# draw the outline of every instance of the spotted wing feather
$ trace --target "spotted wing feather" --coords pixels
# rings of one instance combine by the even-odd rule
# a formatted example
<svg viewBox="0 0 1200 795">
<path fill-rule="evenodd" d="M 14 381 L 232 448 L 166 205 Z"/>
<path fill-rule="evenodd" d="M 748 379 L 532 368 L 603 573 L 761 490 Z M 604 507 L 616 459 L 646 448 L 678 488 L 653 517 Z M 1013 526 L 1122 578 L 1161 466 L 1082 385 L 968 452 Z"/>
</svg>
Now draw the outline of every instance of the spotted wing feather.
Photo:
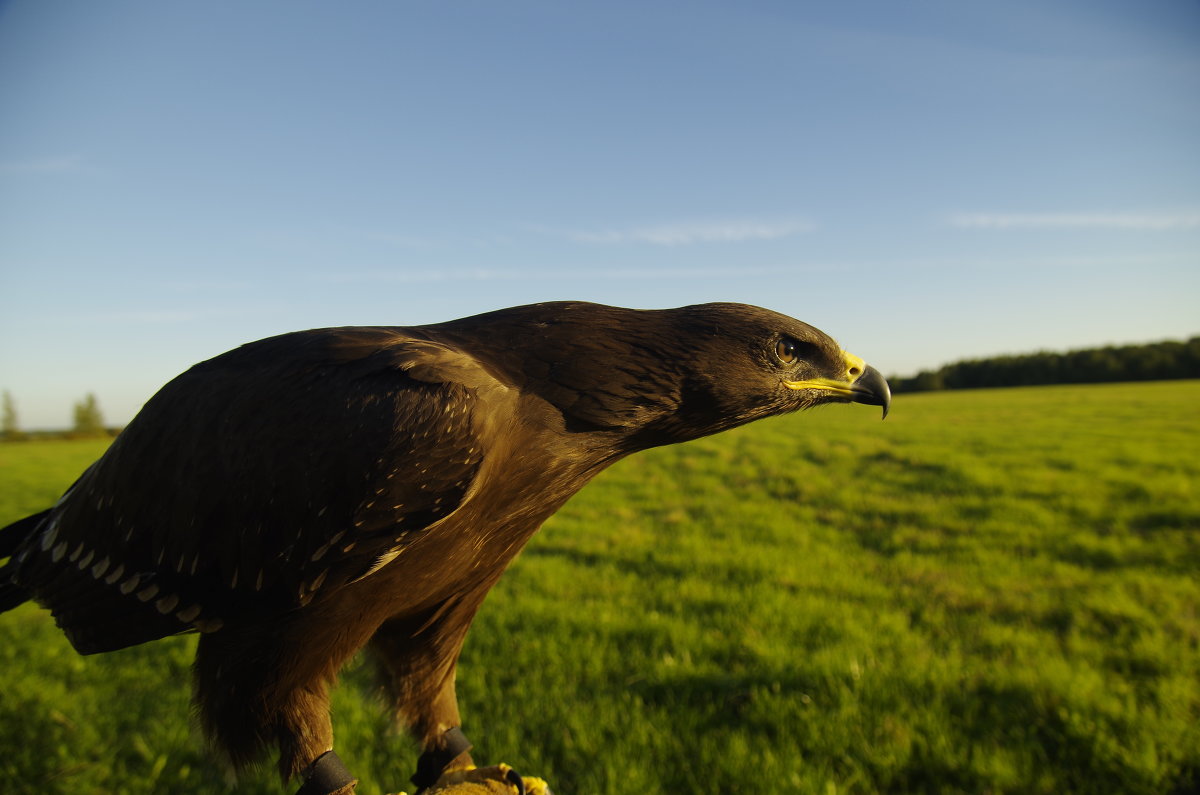
<svg viewBox="0 0 1200 795">
<path fill-rule="evenodd" d="M 397 551 L 461 504 L 487 452 L 477 416 L 494 420 L 505 389 L 472 356 L 398 330 L 367 328 L 302 332 L 253 343 L 193 367 L 160 391 L 103 456 L 49 513 L 24 550 L 17 580 L 51 611 L 78 649 L 86 653 L 107 651 L 193 628 L 212 632 L 227 623 L 300 609 L 321 595 L 371 573 Z"/>
</svg>

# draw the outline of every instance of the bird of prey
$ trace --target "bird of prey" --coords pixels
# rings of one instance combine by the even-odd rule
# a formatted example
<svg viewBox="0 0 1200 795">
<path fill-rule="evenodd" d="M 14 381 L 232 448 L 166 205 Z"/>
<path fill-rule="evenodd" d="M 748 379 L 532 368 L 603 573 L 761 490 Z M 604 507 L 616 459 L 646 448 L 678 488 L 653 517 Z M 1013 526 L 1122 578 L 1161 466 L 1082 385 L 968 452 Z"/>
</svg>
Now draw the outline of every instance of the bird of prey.
<svg viewBox="0 0 1200 795">
<path fill-rule="evenodd" d="M 580 302 L 551 302 L 511 308 L 433 325 L 402 327 L 342 327 L 295 332 L 252 342 L 192 367 L 162 388 L 54 506 L 0 530 L 0 612 L 31 599 L 47 608 L 79 654 L 107 652 L 182 632 L 197 632 L 194 699 L 204 734 L 239 768 L 275 748 L 283 782 L 299 779 L 304 795 L 351 792 L 354 781 L 334 754 L 328 692 L 342 665 L 366 646 L 380 659 L 396 715 L 422 746 L 414 783 L 426 789 L 446 771 L 473 766 L 455 697 L 455 668 L 469 625 L 487 593 L 540 525 L 596 474 L 630 453 L 716 433 L 754 420 L 836 401 L 889 407 L 890 393 L 881 375 L 811 325 L 765 309 L 723 302 L 664 310 L 634 310 Z"/>
</svg>

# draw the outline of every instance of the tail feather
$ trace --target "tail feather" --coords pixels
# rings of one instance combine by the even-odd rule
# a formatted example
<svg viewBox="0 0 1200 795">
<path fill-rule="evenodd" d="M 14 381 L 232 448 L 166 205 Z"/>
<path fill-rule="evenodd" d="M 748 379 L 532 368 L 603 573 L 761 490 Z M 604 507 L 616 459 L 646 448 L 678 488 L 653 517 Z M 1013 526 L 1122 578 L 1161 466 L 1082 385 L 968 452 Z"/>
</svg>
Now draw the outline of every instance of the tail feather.
<svg viewBox="0 0 1200 795">
<path fill-rule="evenodd" d="M 35 532 L 40 524 L 49 514 L 51 510 L 47 509 L 38 513 L 28 516 L 0 529 L 0 558 L 11 557 L 25 540 Z"/>
<path fill-rule="evenodd" d="M 44 607 L 50 610 L 56 623 L 81 655 L 111 651 L 191 629 L 191 625 L 171 613 L 163 614 L 153 602 L 131 598 L 112 583 L 99 579 L 90 569 L 78 567 L 73 559 L 51 562 L 45 554 L 32 557 L 26 564 L 21 561 L 23 545 L 34 540 L 51 511 L 47 510 L 20 520 L 0 530 L 0 557 L 10 558 L 0 569 L 0 614 L 34 598 Z"/>
<path fill-rule="evenodd" d="M 0 613 L 10 610 L 29 600 L 33 596 L 30 592 L 12 582 L 7 567 L 0 568 Z"/>
<path fill-rule="evenodd" d="M 25 541 L 35 533 L 42 522 L 49 514 L 49 509 L 24 518 L 0 530 L 0 558 L 11 558 Z M 32 598 L 31 591 L 17 584 L 15 580 L 16 566 L 15 562 L 10 560 L 7 564 L 0 568 L 0 612 L 8 611 Z"/>
</svg>

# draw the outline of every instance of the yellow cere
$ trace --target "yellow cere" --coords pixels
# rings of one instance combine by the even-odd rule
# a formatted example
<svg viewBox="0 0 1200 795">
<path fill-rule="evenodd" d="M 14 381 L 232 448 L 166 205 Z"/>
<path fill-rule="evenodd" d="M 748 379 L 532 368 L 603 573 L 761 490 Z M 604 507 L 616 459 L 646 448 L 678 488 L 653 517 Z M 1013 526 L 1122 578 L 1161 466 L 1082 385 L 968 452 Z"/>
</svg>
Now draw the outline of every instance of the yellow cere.
<svg viewBox="0 0 1200 795">
<path fill-rule="evenodd" d="M 819 378 L 796 381 L 783 381 L 784 385 L 794 390 L 811 389 L 819 389 L 828 390 L 847 395 L 853 394 L 851 387 L 853 383 L 867 368 L 864 360 L 846 351 L 841 351 L 845 366 L 844 379 L 840 380 L 825 378 Z"/>
<path fill-rule="evenodd" d="M 866 364 L 864 360 L 857 356 L 846 351 L 841 351 L 846 364 L 847 380 L 852 382 L 862 375 L 866 368 Z"/>
</svg>

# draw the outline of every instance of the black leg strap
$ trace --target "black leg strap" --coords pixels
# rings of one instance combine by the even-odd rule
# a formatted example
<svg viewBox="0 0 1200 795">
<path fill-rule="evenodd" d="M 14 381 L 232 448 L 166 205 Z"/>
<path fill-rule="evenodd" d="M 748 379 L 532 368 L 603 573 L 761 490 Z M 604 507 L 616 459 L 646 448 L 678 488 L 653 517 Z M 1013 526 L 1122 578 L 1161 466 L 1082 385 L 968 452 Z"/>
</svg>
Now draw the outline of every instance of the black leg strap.
<svg viewBox="0 0 1200 795">
<path fill-rule="evenodd" d="M 357 782 L 334 751 L 330 750 L 318 757 L 310 767 L 304 785 L 297 791 L 296 795 L 328 795 Z"/>
<path fill-rule="evenodd" d="M 411 778 L 411 782 L 420 790 L 427 788 L 435 783 L 449 765 L 460 755 L 470 750 L 473 746 L 459 727 L 453 727 L 445 732 L 442 736 L 443 745 L 441 749 L 425 751 L 419 758 L 416 774 Z"/>
</svg>

